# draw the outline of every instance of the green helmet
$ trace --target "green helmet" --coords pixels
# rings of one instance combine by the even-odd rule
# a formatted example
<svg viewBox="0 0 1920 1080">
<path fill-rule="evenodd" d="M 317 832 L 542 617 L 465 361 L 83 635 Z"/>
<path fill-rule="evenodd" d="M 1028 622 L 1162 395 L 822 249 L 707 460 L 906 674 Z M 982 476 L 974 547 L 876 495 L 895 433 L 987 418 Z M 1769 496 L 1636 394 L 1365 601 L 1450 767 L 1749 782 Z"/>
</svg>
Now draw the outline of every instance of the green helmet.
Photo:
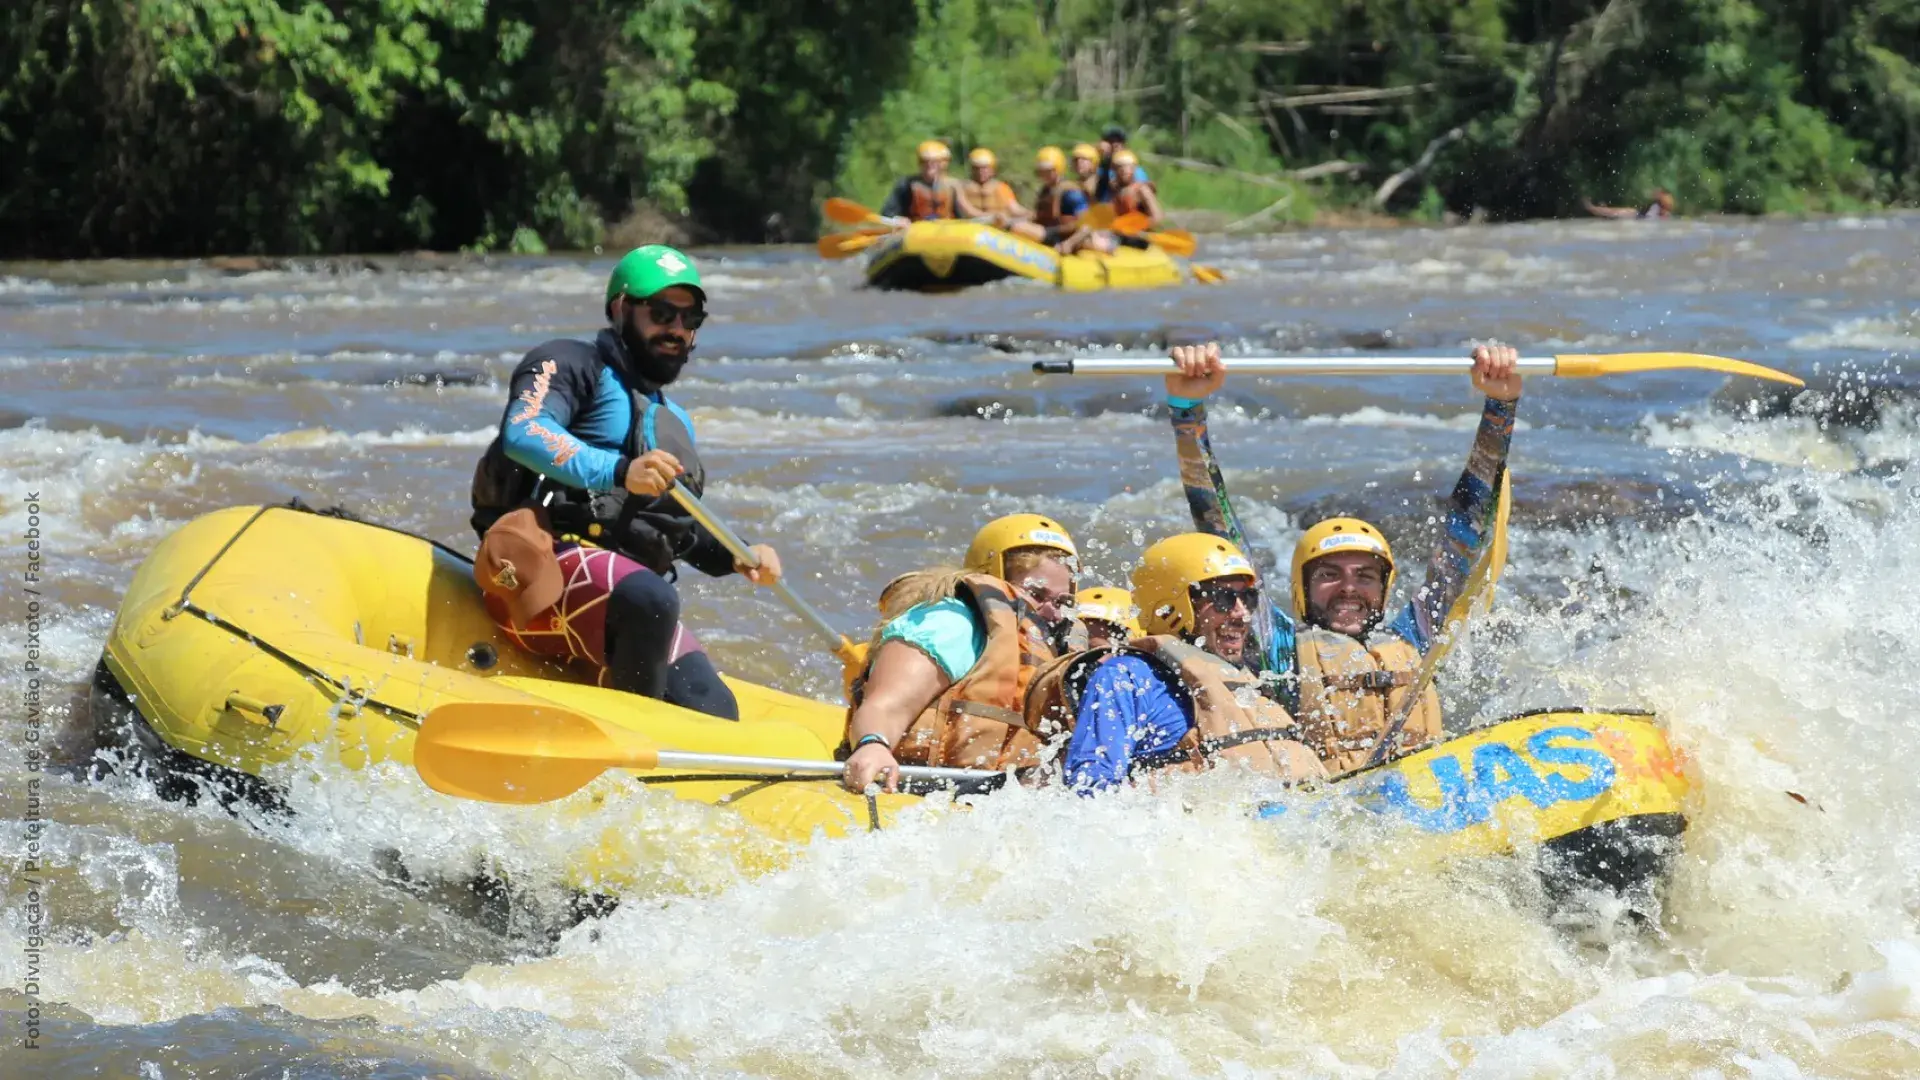
<svg viewBox="0 0 1920 1080">
<path fill-rule="evenodd" d="M 684 286 L 695 292 L 703 304 L 706 299 L 697 269 L 691 259 L 672 247 L 655 244 L 633 249 L 617 263 L 609 278 L 605 304 L 610 305 L 615 298 L 623 294 L 639 299 L 644 299 L 672 286 Z"/>
</svg>

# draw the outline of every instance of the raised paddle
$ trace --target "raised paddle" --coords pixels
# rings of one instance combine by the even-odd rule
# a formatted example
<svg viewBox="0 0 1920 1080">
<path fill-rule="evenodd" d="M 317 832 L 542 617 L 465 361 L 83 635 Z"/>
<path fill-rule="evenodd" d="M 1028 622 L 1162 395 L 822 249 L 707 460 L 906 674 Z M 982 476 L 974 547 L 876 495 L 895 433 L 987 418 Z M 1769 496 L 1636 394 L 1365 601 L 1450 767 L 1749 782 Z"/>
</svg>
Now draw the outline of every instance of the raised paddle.
<svg viewBox="0 0 1920 1080">
<path fill-rule="evenodd" d="M 865 648 L 852 642 L 838 631 L 814 608 L 796 593 L 781 579 L 769 585 L 795 614 L 799 616 L 849 669 L 865 663 Z M 690 516 L 718 540 L 736 559 L 752 568 L 759 568 L 759 559 L 743 541 L 723 522 L 713 515 L 683 483 L 676 480 L 669 492 Z"/>
<path fill-rule="evenodd" d="M 891 226 L 895 224 L 868 207 L 848 199 L 833 197 L 824 201 L 823 210 L 827 218 L 840 224 L 853 225 L 880 225 Z"/>
<path fill-rule="evenodd" d="M 1515 369 L 1520 374 L 1584 378 L 1662 370 L 1702 370 L 1767 379 L 1798 387 L 1805 384 L 1800 378 L 1771 368 L 1741 360 L 1703 354 L 1673 352 L 1575 354 L 1519 359 Z M 1237 357 L 1224 360 L 1229 371 L 1239 374 L 1313 376 L 1469 374 L 1473 369 L 1470 357 L 1380 357 Z M 1039 374 L 1114 376 L 1145 376 L 1175 374 L 1178 368 L 1170 358 L 1120 359 L 1099 358 L 1034 361 L 1033 370 Z"/>
<path fill-rule="evenodd" d="M 845 259 L 862 252 L 886 237 L 893 235 L 897 230 L 890 227 L 872 227 L 849 232 L 824 235 L 818 241 L 818 252 L 825 259 Z"/>
<path fill-rule="evenodd" d="M 533 804 L 556 800 L 576 792 L 609 768 L 668 769 L 768 777 L 830 778 L 842 775 L 846 766 L 840 762 L 695 753 L 663 749 L 637 732 L 556 705 L 503 702 L 460 702 L 436 706 L 424 718 L 416 737 L 413 754 L 415 770 L 436 791 L 464 798 L 496 803 Z M 982 789 L 1003 782 L 1003 774 L 972 770 L 901 766 L 899 779 L 916 788 L 967 785 Z"/>
</svg>

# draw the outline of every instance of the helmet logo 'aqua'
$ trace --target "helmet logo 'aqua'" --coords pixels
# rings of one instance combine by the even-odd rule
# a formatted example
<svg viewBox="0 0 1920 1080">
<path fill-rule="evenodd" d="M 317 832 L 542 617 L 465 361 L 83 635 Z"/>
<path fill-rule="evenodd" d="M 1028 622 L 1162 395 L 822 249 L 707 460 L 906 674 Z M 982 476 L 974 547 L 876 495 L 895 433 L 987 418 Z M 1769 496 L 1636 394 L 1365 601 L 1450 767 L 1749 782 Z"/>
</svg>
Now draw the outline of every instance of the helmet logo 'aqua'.
<svg viewBox="0 0 1920 1080">
<path fill-rule="evenodd" d="M 677 274 L 686 268 L 688 264 L 675 252 L 669 250 L 656 261 L 656 265 L 670 274 Z"/>
</svg>

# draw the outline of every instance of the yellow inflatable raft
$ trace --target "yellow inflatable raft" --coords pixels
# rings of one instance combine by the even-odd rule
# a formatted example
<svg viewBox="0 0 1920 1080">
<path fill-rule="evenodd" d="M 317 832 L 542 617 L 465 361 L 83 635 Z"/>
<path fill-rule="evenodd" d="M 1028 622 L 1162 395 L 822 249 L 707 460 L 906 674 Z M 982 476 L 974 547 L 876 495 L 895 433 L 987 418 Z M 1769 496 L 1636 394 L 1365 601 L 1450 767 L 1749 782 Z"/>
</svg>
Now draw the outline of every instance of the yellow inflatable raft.
<svg viewBox="0 0 1920 1080">
<path fill-rule="evenodd" d="M 866 281 L 876 288 L 924 291 L 950 291 L 1018 276 L 1049 283 L 1067 291 L 1154 288 L 1178 285 L 1184 280 L 1180 268 L 1170 256 L 1156 248 L 1142 249 L 1123 247 L 1111 254 L 1084 251 L 1067 257 L 1050 247 L 984 224 L 967 221 L 917 222 L 877 244 L 866 264 Z"/>
<path fill-rule="evenodd" d="M 659 702 L 579 683 L 584 673 L 538 660 L 515 650 L 486 615 L 466 557 L 422 538 L 372 524 L 285 507 L 240 507 L 207 514 L 166 537 L 136 572 L 110 632 L 95 689 L 95 724 L 110 741 L 135 747 L 165 773 L 192 773 L 247 795 L 272 797 L 259 778 L 302 751 L 329 747 L 351 768 L 383 760 L 409 761 L 420 718 L 438 704 L 463 701 L 554 703 L 641 732 L 668 750 L 829 761 L 842 736 L 843 708 L 732 679 L 743 717 L 739 723 L 708 718 Z M 1532 840 L 1573 856 L 1582 875 L 1622 885 L 1644 880 L 1659 867 L 1640 854 L 1646 838 L 1678 835 L 1688 777 L 1651 715 L 1575 710 L 1512 719 L 1340 782 L 1333 787 L 1464 852 L 1496 852 Z M 829 781 L 773 783 L 735 777 L 663 785 L 676 797 L 724 806 L 773 839 L 795 841 L 884 827 L 914 796 L 856 797 Z M 578 881 L 615 886 L 632 871 L 612 849 L 576 868 Z"/>
</svg>

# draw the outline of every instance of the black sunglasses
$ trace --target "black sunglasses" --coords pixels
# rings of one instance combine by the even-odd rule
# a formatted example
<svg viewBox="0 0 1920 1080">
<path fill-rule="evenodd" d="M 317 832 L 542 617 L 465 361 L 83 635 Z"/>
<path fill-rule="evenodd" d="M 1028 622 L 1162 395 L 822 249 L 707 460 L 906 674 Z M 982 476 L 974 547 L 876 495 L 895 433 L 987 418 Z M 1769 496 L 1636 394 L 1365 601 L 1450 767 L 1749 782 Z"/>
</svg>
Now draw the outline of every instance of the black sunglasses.
<svg viewBox="0 0 1920 1080">
<path fill-rule="evenodd" d="M 1210 583 L 1203 583 L 1191 587 L 1197 603 L 1214 608 L 1223 613 L 1231 612 L 1236 602 L 1244 603 L 1249 612 L 1256 611 L 1260 600 L 1259 586 L 1247 585 L 1240 586 Z"/>
<path fill-rule="evenodd" d="M 655 325 L 664 326 L 671 325 L 677 317 L 686 329 L 690 331 L 698 330 L 707 319 L 707 312 L 700 305 L 695 305 L 683 307 L 658 298 L 651 298 L 644 301 L 650 319 Z"/>
</svg>

